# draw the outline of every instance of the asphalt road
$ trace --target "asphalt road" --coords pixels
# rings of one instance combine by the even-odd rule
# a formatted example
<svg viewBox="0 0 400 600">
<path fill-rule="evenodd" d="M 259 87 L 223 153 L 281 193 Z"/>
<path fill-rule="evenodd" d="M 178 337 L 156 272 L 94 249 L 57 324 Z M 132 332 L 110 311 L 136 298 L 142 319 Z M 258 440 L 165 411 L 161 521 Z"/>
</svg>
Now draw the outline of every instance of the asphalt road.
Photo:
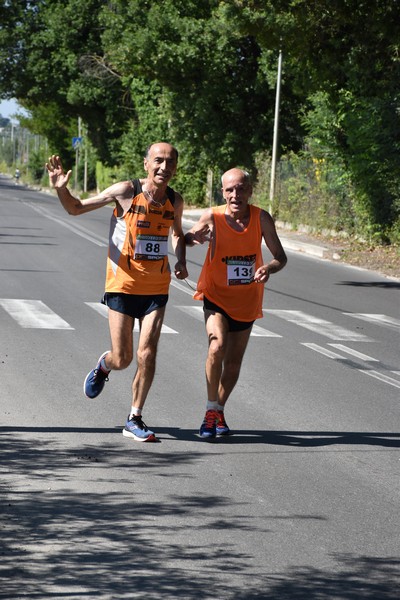
<svg viewBox="0 0 400 600">
<path fill-rule="evenodd" d="M 107 320 L 99 302 L 104 288 L 109 208 L 77 218 L 68 217 L 53 196 L 28 190 L 0 177 L 0 357 L 1 525 L 0 598 L 120 599 L 146 597 L 152 599 L 262 599 L 297 600 L 398 599 L 400 579 L 399 475 L 400 419 L 400 334 L 399 282 L 364 271 L 289 251 L 289 265 L 266 284 L 264 317 L 254 329 L 237 386 L 225 412 L 233 437 L 208 444 L 197 436 L 205 407 L 204 365 L 206 345 L 201 306 L 190 297 L 205 254 L 205 247 L 188 249 L 189 283 L 173 281 L 159 350 L 156 379 L 145 407 L 144 419 L 160 438 L 159 444 L 140 444 L 120 435 L 129 407 L 133 368 L 112 374 L 100 398 L 89 402 L 82 393 L 83 379 L 109 344 Z"/>
</svg>

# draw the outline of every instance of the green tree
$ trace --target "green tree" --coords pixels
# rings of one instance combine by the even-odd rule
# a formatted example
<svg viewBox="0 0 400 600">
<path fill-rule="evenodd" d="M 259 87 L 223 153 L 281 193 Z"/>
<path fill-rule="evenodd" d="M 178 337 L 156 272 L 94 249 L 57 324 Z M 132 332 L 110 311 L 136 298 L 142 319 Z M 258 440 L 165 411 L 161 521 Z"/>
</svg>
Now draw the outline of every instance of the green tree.
<svg viewBox="0 0 400 600">
<path fill-rule="evenodd" d="M 119 73 L 129 90 L 135 110 L 132 118 L 125 148 L 135 148 L 137 144 L 136 135 L 143 136 L 147 143 L 161 135 L 177 145 L 183 157 L 177 178 L 188 200 L 197 202 L 204 198 L 207 173 L 210 168 L 214 170 L 216 181 L 222 171 L 237 163 L 253 171 L 255 150 L 270 147 L 272 139 L 277 51 L 271 53 L 270 60 L 273 76 L 265 60 L 261 69 L 262 53 L 253 33 L 242 33 L 240 27 L 240 10 L 231 3 L 206 0 L 189 1 L 169 0 L 150 2 L 143 0 L 116 0 L 103 8 L 102 21 L 104 26 L 103 47 L 110 65 Z M 293 103 L 286 102 L 286 107 L 291 107 L 284 122 L 282 137 L 287 144 L 294 140 L 293 131 L 300 126 L 297 116 L 298 102 L 292 97 Z M 294 138 L 300 148 L 300 135 Z"/>
<path fill-rule="evenodd" d="M 32 117 L 31 130 L 47 136 L 53 150 L 64 154 L 70 152 L 72 158 L 70 134 L 77 135 L 77 120 L 80 115 L 87 125 L 89 137 L 97 149 L 99 155 L 104 161 L 111 160 L 113 149 L 113 141 L 121 135 L 127 117 L 121 99 L 123 95 L 119 76 L 108 69 L 103 56 L 101 42 L 102 29 L 98 21 L 100 12 L 104 4 L 103 0 L 68 0 L 61 2 L 57 0 L 47 0 L 46 2 L 36 1 L 3 2 L 1 10 L 0 43 L 0 95 L 18 98 L 22 106 L 28 109 Z"/>
<path fill-rule="evenodd" d="M 297 152 L 305 146 L 318 148 L 309 140 L 322 134 L 317 122 L 316 94 L 322 93 L 329 118 L 324 125 L 326 158 L 336 156 L 350 177 L 357 225 L 373 237 L 394 240 L 399 230 L 400 210 L 399 98 L 400 52 L 396 24 L 400 16 L 400 2 L 391 0 L 330 0 L 186 0 L 44 0 L 11 2 L 4 0 L 0 8 L 0 97 L 15 97 L 31 112 L 31 127 L 48 137 L 51 149 L 73 156 L 70 139 L 76 132 L 78 115 L 85 121 L 97 158 L 111 166 L 119 163 L 119 171 L 129 177 L 142 170 L 143 151 L 150 142 L 163 138 L 175 144 L 182 153 L 177 183 L 192 203 L 204 198 L 207 173 L 211 167 L 216 182 L 222 170 L 240 164 L 257 174 L 257 158 L 271 150 L 278 50 L 282 48 L 284 57 L 280 117 L 280 145 L 283 153 Z"/>
<path fill-rule="evenodd" d="M 400 237 L 400 202 L 399 197 L 400 165 L 399 142 L 400 118 L 399 95 L 400 63 L 400 45 L 397 27 L 392 26 L 400 20 L 400 2 L 391 0 L 371 0 L 367 3 L 356 0 L 301 0 L 265 2 L 258 0 L 234 0 L 229 4 L 231 13 L 240 12 L 240 19 L 235 20 L 243 35 L 253 34 L 261 49 L 260 67 L 270 71 L 270 51 L 280 37 L 284 55 L 284 79 L 291 89 L 290 100 L 294 97 L 301 99 L 301 112 L 313 109 L 313 99 L 317 92 L 324 92 L 329 112 L 334 116 L 329 124 L 325 122 L 326 150 L 331 155 L 336 153 L 344 163 L 356 192 L 354 198 L 359 227 L 368 235 L 383 239 Z M 320 128 L 303 131 L 296 126 L 288 149 L 295 148 L 294 137 L 320 135 Z M 285 121 L 286 115 L 284 106 L 281 121 Z M 283 90 L 283 102 L 287 93 Z"/>
</svg>

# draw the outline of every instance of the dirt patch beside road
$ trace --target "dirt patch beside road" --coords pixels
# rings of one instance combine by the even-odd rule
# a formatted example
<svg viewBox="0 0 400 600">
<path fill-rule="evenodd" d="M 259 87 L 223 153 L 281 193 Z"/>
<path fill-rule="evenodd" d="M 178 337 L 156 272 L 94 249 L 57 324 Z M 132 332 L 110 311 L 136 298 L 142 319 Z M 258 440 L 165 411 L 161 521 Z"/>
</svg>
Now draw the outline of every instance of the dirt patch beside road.
<svg viewBox="0 0 400 600">
<path fill-rule="evenodd" d="M 390 246 L 369 247 L 356 242 L 350 242 L 345 245 L 343 244 L 340 251 L 340 260 L 349 264 L 380 272 L 387 276 L 400 279 L 400 247 Z"/>
<path fill-rule="evenodd" d="M 334 237 L 327 237 L 320 235 L 287 230 L 288 229 L 278 227 L 278 234 L 304 243 L 315 244 L 325 249 L 324 256 L 329 259 L 378 272 L 388 277 L 396 278 L 400 280 L 400 246 L 378 246 L 374 247 L 358 241 Z"/>
</svg>

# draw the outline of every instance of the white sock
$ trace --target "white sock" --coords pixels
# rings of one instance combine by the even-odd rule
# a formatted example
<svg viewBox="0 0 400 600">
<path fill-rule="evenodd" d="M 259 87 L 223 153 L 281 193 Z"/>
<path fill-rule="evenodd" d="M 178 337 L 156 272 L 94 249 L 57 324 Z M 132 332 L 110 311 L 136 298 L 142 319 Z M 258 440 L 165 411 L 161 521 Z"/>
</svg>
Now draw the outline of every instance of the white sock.
<svg viewBox="0 0 400 600">
<path fill-rule="evenodd" d="M 220 405 L 218 402 L 217 406 L 217 410 L 221 412 L 224 412 L 224 405 Z"/>
<path fill-rule="evenodd" d="M 131 410 L 129 417 L 130 420 L 133 416 L 141 416 L 142 412 L 142 409 L 134 407 L 132 407 Z"/>
<path fill-rule="evenodd" d="M 217 410 L 218 408 L 218 402 L 216 401 L 207 401 L 206 411 L 207 410 Z"/>
<path fill-rule="evenodd" d="M 110 371 L 110 370 L 106 365 L 105 361 L 105 357 L 104 356 L 101 360 L 100 365 L 101 369 L 105 372 L 109 373 Z"/>
</svg>

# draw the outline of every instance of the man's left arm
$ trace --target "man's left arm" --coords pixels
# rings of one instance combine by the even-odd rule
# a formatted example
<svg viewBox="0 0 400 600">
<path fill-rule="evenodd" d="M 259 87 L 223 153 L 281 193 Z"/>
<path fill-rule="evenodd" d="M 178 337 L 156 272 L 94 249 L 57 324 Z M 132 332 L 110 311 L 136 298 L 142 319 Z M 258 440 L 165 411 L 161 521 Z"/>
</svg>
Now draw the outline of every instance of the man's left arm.
<svg viewBox="0 0 400 600">
<path fill-rule="evenodd" d="M 174 270 L 175 274 L 178 279 L 184 279 L 188 277 L 188 274 L 186 266 L 186 247 L 184 235 L 182 227 L 183 203 L 183 199 L 179 194 L 175 193 L 174 212 L 174 221 L 172 229 L 171 241 L 177 260 Z"/>
<path fill-rule="evenodd" d="M 261 209 L 260 220 L 262 235 L 268 248 L 272 255 L 273 259 L 269 262 L 261 266 L 256 272 L 254 277 L 254 281 L 260 283 L 265 283 L 268 281 L 270 274 L 276 273 L 282 269 L 287 263 L 287 257 L 277 234 L 274 222 L 271 216 L 268 212 Z"/>
</svg>

